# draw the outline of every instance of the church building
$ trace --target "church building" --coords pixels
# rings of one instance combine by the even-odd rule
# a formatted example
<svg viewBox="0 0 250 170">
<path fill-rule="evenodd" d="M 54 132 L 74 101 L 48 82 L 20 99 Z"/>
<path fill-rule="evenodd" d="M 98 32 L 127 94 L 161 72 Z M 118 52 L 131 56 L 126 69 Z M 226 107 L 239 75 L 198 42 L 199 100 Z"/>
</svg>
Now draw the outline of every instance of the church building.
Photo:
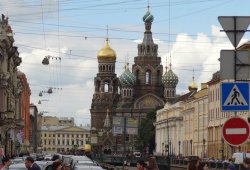
<svg viewBox="0 0 250 170">
<path fill-rule="evenodd" d="M 127 62 L 125 64 L 123 73 L 119 76 L 116 75 L 115 68 L 117 56 L 115 51 L 110 47 L 110 43 L 107 36 L 104 47 L 99 51 L 97 56 L 98 62 L 98 72 L 94 80 L 95 91 L 94 92 L 90 111 L 91 113 L 91 142 L 99 151 L 103 151 L 105 153 L 110 153 L 122 151 L 132 151 L 137 133 L 138 127 L 142 118 L 146 116 L 147 113 L 158 108 L 162 108 L 166 102 L 171 102 L 176 96 L 176 86 L 178 82 L 178 77 L 173 72 L 170 64 L 170 68 L 163 75 L 163 67 L 161 62 L 161 58 L 158 53 L 158 45 L 154 43 L 151 30 L 152 23 L 154 18 L 149 9 L 143 17 L 145 28 L 143 40 L 137 47 L 138 53 L 134 58 L 134 62 L 131 71 Z"/>
</svg>

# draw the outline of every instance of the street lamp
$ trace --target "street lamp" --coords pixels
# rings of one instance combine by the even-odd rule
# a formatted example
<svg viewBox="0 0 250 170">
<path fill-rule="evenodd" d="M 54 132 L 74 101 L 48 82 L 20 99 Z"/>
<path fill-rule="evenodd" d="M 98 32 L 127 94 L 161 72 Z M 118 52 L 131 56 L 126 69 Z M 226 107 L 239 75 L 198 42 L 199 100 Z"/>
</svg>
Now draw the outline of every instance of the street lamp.
<svg viewBox="0 0 250 170">
<path fill-rule="evenodd" d="M 60 60 L 61 62 L 61 57 L 53 57 L 49 55 L 47 57 L 46 55 L 42 61 L 42 64 L 45 65 L 49 65 L 49 60 L 52 59 Z"/>
<path fill-rule="evenodd" d="M 222 160 L 224 160 L 224 139 L 223 138 L 221 139 L 222 145 L 221 151 L 222 153 Z"/>
<path fill-rule="evenodd" d="M 164 142 L 162 142 L 162 157 L 164 154 Z"/>
<path fill-rule="evenodd" d="M 43 92 L 44 93 L 52 94 L 53 92 L 52 87 L 51 87 L 46 91 L 41 91 L 39 92 L 39 96 L 42 97 L 43 96 Z"/>
<path fill-rule="evenodd" d="M 178 142 L 179 146 L 179 158 L 180 156 L 180 149 L 181 141 Z"/>
<path fill-rule="evenodd" d="M 203 140 L 203 157 L 205 157 L 205 144 L 206 140 L 204 138 Z"/>
<path fill-rule="evenodd" d="M 48 100 L 40 100 L 39 99 L 38 104 L 42 104 L 42 101 L 50 101 Z"/>
<path fill-rule="evenodd" d="M 192 154 L 192 138 L 190 141 L 191 151 L 191 156 Z"/>
</svg>

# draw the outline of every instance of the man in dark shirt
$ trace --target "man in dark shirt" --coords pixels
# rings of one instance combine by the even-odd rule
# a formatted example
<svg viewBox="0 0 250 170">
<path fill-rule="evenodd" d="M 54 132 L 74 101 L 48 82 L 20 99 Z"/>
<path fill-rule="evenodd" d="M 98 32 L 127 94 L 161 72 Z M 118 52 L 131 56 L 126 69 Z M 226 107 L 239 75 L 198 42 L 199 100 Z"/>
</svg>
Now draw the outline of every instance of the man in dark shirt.
<svg viewBox="0 0 250 170">
<path fill-rule="evenodd" d="M 25 165 L 27 169 L 28 167 L 28 170 L 41 170 L 41 169 L 35 162 L 34 164 L 34 159 L 31 157 L 27 157 L 25 160 Z"/>
</svg>

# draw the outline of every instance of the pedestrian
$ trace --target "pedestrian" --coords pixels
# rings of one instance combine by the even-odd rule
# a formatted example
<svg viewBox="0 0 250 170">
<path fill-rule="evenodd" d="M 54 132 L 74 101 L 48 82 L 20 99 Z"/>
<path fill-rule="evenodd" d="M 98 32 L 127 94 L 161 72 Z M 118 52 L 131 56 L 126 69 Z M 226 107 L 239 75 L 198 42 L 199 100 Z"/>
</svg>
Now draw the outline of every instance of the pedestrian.
<svg viewBox="0 0 250 170">
<path fill-rule="evenodd" d="M 250 158 L 246 157 L 247 158 L 244 158 L 243 162 L 240 166 L 240 170 L 250 170 Z"/>
<path fill-rule="evenodd" d="M 155 157 L 149 157 L 148 160 L 148 164 L 146 168 L 148 170 L 159 170 Z"/>
<path fill-rule="evenodd" d="M 138 160 L 136 166 L 138 170 L 145 170 L 146 165 L 144 161 L 142 160 Z"/>
<path fill-rule="evenodd" d="M 200 160 L 198 159 L 194 159 L 190 161 L 188 165 L 188 168 L 186 169 L 191 170 L 198 170 L 199 168 Z"/>
<path fill-rule="evenodd" d="M 228 166 L 227 165 L 227 170 L 237 170 L 235 164 L 234 165 L 235 158 L 231 158 L 233 159 L 229 159 L 229 163 L 230 162 Z"/>
<path fill-rule="evenodd" d="M 11 161 L 10 161 L 9 157 L 4 157 L 2 160 L 3 165 L 4 165 L 2 169 L 0 170 L 9 170 L 9 166 L 11 165 Z"/>
<path fill-rule="evenodd" d="M 41 170 L 41 168 L 35 163 L 33 158 L 29 156 L 25 159 L 25 167 L 29 169 L 27 170 Z"/>
<path fill-rule="evenodd" d="M 205 163 L 199 162 L 198 170 L 209 170 L 207 163 Z"/>
<path fill-rule="evenodd" d="M 57 161 L 53 162 L 52 166 L 52 170 L 62 170 L 62 167 L 61 162 Z"/>
</svg>

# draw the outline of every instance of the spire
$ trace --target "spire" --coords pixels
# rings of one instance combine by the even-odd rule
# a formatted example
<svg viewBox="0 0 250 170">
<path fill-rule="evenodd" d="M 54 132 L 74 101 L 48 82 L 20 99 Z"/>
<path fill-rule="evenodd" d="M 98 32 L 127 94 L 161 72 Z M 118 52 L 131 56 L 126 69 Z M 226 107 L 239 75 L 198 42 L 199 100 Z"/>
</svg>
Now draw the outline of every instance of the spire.
<svg viewBox="0 0 250 170">
<path fill-rule="evenodd" d="M 107 109 L 107 113 L 106 117 L 104 121 L 104 128 L 110 128 L 111 125 L 109 117 L 109 109 Z"/>
<path fill-rule="evenodd" d="M 195 91 L 199 88 L 198 87 L 194 80 L 194 69 L 193 67 L 193 72 L 192 81 L 188 87 L 189 91 Z"/>
<path fill-rule="evenodd" d="M 107 26 L 107 30 L 106 41 L 110 40 L 109 39 L 108 28 L 108 24 Z"/>
<path fill-rule="evenodd" d="M 149 12 L 150 5 L 149 4 L 149 0 L 148 1 L 148 5 L 147 8 Z"/>
<path fill-rule="evenodd" d="M 126 56 L 125 59 L 125 63 L 124 67 L 125 71 L 130 69 L 129 68 L 128 56 Z"/>
<path fill-rule="evenodd" d="M 166 67 L 166 73 L 168 71 L 168 67 L 167 56 L 166 57 L 166 64 L 165 69 Z"/>
<path fill-rule="evenodd" d="M 171 53 L 170 55 L 170 63 L 169 67 L 170 65 L 170 71 L 172 68 L 171 57 Z"/>
</svg>

